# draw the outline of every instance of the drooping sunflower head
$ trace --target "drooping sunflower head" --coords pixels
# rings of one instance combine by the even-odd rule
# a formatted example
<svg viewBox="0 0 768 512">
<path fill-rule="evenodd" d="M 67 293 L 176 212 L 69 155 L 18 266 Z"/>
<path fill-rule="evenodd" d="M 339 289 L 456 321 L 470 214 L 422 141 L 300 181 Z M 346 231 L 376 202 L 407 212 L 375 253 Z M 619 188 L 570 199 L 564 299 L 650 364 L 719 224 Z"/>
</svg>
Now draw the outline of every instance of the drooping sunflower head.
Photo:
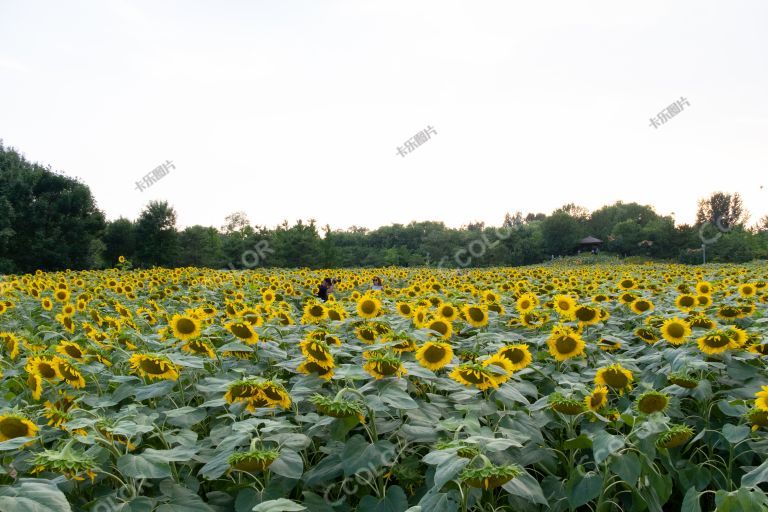
<svg viewBox="0 0 768 512">
<path fill-rule="evenodd" d="M 759 410 L 768 411 L 768 386 L 762 386 L 761 390 L 756 393 L 755 403 L 755 407 Z"/>
<path fill-rule="evenodd" d="M 620 363 L 614 363 L 614 364 L 598 369 L 594 380 L 595 384 L 606 386 L 622 394 L 626 390 L 631 389 L 632 383 L 634 378 L 632 372 L 622 367 Z"/>
<path fill-rule="evenodd" d="M 577 415 L 585 411 L 585 402 L 571 397 L 567 397 L 560 393 L 557 392 L 550 395 L 548 399 L 548 403 L 552 409 L 562 414 L 569 415 Z"/>
<path fill-rule="evenodd" d="M 467 362 L 459 365 L 453 369 L 449 375 L 451 379 L 467 387 L 474 387 L 482 391 L 490 388 L 494 388 L 498 387 L 495 372 L 479 363 Z"/>
<path fill-rule="evenodd" d="M 77 367 L 72 363 L 59 357 L 56 361 L 58 372 L 62 379 L 71 386 L 77 389 L 85 387 L 85 378 Z"/>
<path fill-rule="evenodd" d="M 280 453 L 278 450 L 270 449 L 256 449 L 246 452 L 237 452 L 230 455 L 227 461 L 232 471 L 239 471 L 253 474 L 263 472 L 279 457 Z"/>
<path fill-rule="evenodd" d="M 507 465 L 501 466 L 487 465 L 481 468 L 475 467 L 465 467 L 460 474 L 460 480 L 471 487 L 477 488 L 485 490 L 494 489 L 503 485 L 518 476 L 522 474 L 523 470 L 519 467 L 514 465 Z"/>
<path fill-rule="evenodd" d="M 451 360 L 453 356 L 453 349 L 451 345 L 447 343 L 438 341 L 430 341 L 425 343 L 416 351 L 415 356 L 420 365 L 432 371 L 438 370 L 446 366 Z"/>
<path fill-rule="evenodd" d="M 745 414 L 746 418 L 752 425 L 752 430 L 754 431 L 762 427 L 764 428 L 768 427 L 768 411 L 762 410 L 756 408 L 752 408 Z"/>
<path fill-rule="evenodd" d="M 659 337 L 657 333 L 654 329 L 645 327 L 640 327 L 634 330 L 634 334 L 639 338 L 648 344 L 652 344 L 658 341 Z"/>
<path fill-rule="evenodd" d="M 95 469 L 99 466 L 94 457 L 67 444 L 60 450 L 44 450 L 35 454 L 31 462 L 33 468 L 31 472 L 36 474 L 46 471 L 60 474 L 71 480 L 80 481 L 84 480 L 87 475 L 93 482 L 96 476 Z"/>
<path fill-rule="evenodd" d="M 667 376 L 667 380 L 671 383 L 687 389 L 692 389 L 698 386 L 699 380 L 683 372 L 672 372 Z"/>
<path fill-rule="evenodd" d="M 181 348 L 185 352 L 195 355 L 207 357 L 210 359 L 215 359 L 215 351 L 208 340 L 196 339 L 186 342 Z"/>
<path fill-rule="evenodd" d="M 20 352 L 21 339 L 15 334 L 10 332 L 0 332 L 0 348 L 3 348 L 12 361 L 17 358 Z"/>
<path fill-rule="evenodd" d="M 177 380 L 179 377 L 179 370 L 176 364 L 172 362 L 165 356 L 157 354 L 145 353 L 138 353 L 132 355 L 129 359 L 133 372 L 138 374 L 151 380 Z"/>
<path fill-rule="evenodd" d="M 60 358 L 55 356 L 53 357 L 35 356 L 29 358 L 25 367 L 25 368 L 28 373 L 38 375 L 42 378 L 49 381 L 57 380 L 62 378 L 59 369 L 58 365 Z"/>
<path fill-rule="evenodd" d="M 330 349 L 324 340 L 306 339 L 300 343 L 300 348 L 304 356 L 310 361 L 314 361 L 321 365 L 328 366 L 329 364 L 333 364 L 333 357 L 331 354 Z"/>
<path fill-rule="evenodd" d="M 202 333 L 201 320 L 191 315 L 175 314 L 171 319 L 170 324 L 170 328 L 174 336 L 178 339 L 184 341 L 196 338 Z"/>
<path fill-rule="evenodd" d="M 538 328 L 543 326 L 549 319 L 549 315 L 542 311 L 531 311 L 521 314 L 519 321 L 524 326 L 531 328 Z"/>
<path fill-rule="evenodd" d="M 319 364 L 314 361 L 303 361 L 297 368 L 297 372 L 301 373 L 305 375 L 314 374 L 320 378 L 325 380 L 329 380 L 333 377 L 335 366 L 332 364 L 327 367 Z"/>
<path fill-rule="evenodd" d="M 370 357 L 364 365 L 363 369 L 377 380 L 389 377 L 399 377 L 405 374 L 406 370 L 403 366 L 401 360 L 397 356 L 379 353 L 376 353 Z"/>
<path fill-rule="evenodd" d="M 687 442 L 693 435 L 693 430 L 686 425 L 680 424 L 673 424 L 669 426 L 668 430 L 664 432 L 657 438 L 656 445 L 660 448 L 671 449 L 679 446 Z"/>
<path fill-rule="evenodd" d="M 59 353 L 66 356 L 79 361 L 82 361 L 86 353 L 86 350 L 82 348 L 79 344 L 64 340 L 57 345 L 56 350 Z"/>
<path fill-rule="evenodd" d="M 336 398 L 327 397 L 319 394 L 314 394 L 309 400 L 314 405 L 318 412 L 324 415 L 339 418 L 345 418 L 356 417 L 363 423 L 365 418 L 364 414 L 365 410 L 363 404 L 358 401 L 346 399 L 342 397 Z"/>
<path fill-rule="evenodd" d="M 639 411 L 645 414 L 650 414 L 664 411 L 667 407 L 669 403 L 669 395 L 653 390 L 648 390 L 641 394 L 637 399 L 636 406 Z"/>
<path fill-rule="evenodd" d="M 288 409 L 291 404 L 291 398 L 289 393 L 281 383 L 274 380 L 267 380 L 259 383 L 259 386 L 263 394 L 271 406 L 279 406 L 284 409 Z"/>
<path fill-rule="evenodd" d="M 225 325 L 226 329 L 237 338 L 248 345 L 254 345 L 259 341 L 259 337 L 250 323 L 246 322 L 241 322 L 231 322 Z"/>
</svg>

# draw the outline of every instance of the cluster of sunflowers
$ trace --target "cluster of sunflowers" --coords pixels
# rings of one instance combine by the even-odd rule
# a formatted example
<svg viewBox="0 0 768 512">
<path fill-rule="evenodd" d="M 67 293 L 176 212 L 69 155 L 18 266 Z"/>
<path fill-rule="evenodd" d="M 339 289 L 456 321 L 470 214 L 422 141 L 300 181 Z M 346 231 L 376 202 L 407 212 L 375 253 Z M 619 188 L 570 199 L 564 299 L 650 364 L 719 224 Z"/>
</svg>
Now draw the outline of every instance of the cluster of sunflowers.
<svg viewBox="0 0 768 512">
<path fill-rule="evenodd" d="M 403 411 L 385 409 L 389 403 L 409 404 L 405 397 L 367 403 L 368 395 L 396 387 L 418 404 L 457 403 L 472 397 L 532 414 L 549 414 L 540 423 L 545 431 L 550 420 L 574 428 L 583 417 L 616 434 L 652 417 L 661 423 L 654 445 L 667 451 L 688 442 L 709 423 L 688 420 L 699 392 L 709 401 L 713 390 L 757 436 L 768 426 L 768 377 L 764 359 L 768 354 L 768 269 L 761 265 L 693 267 L 659 263 L 654 265 L 552 266 L 464 270 L 386 268 L 380 269 L 219 271 L 193 268 L 138 270 L 72 271 L 5 277 L 0 285 L 0 384 L 5 400 L 0 409 L 0 450 L 7 441 L 23 455 L 12 473 L 54 478 L 59 475 L 95 485 L 111 473 L 109 454 L 80 449 L 84 446 L 104 446 L 118 454 L 154 446 L 145 428 L 132 432 L 104 422 L 129 404 L 161 414 L 168 408 L 206 409 L 206 415 L 236 419 L 269 416 L 303 429 L 308 411 L 323 417 L 355 422 L 370 435 L 377 422 L 365 420 L 374 411 L 404 421 Z M 482 467 L 468 466 L 460 481 L 486 491 L 516 479 L 523 469 L 473 452 L 472 461 L 484 456 Z M 229 454 L 230 471 L 265 472 L 281 452 L 258 441 L 249 451 Z M 317 297 L 317 286 L 327 276 L 339 281 L 326 302 Z M 215 434 L 214 424 L 199 423 L 195 435 L 205 439 Z M 372 276 L 383 277 L 384 289 L 370 289 Z M 358 393 L 360 400 L 344 399 L 344 393 Z"/>
</svg>

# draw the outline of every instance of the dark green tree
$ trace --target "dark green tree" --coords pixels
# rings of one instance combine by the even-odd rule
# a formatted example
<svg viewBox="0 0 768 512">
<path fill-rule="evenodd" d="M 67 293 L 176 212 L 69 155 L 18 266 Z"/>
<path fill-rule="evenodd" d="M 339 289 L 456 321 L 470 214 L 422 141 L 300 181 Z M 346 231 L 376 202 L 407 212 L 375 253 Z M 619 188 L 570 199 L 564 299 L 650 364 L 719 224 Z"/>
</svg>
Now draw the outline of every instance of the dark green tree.
<svg viewBox="0 0 768 512">
<path fill-rule="evenodd" d="M 165 201 L 151 201 L 142 212 L 135 225 L 136 249 L 136 264 L 146 267 L 156 266 L 171 267 L 176 265 L 178 261 L 178 233 L 176 229 L 176 211 Z"/>
</svg>

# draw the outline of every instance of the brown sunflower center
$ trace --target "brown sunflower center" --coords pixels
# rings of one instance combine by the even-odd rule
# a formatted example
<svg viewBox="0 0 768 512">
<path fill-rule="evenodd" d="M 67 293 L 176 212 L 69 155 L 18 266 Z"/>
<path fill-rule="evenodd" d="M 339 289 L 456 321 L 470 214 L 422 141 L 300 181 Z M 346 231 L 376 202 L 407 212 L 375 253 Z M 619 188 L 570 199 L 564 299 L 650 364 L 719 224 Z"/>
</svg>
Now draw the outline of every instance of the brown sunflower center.
<svg viewBox="0 0 768 512">
<path fill-rule="evenodd" d="M 18 437 L 24 437 L 30 434 L 29 430 L 27 425 L 17 418 L 9 417 L 0 421 L 0 433 L 7 438 L 10 439 Z"/>
<path fill-rule="evenodd" d="M 176 324 L 176 328 L 178 332 L 184 335 L 192 334 L 196 330 L 196 326 L 195 322 L 190 319 L 186 318 L 180 318 Z"/>
<path fill-rule="evenodd" d="M 569 336 L 561 336 L 556 339 L 555 346 L 558 352 L 562 354 L 568 354 L 572 352 L 576 349 L 577 345 L 576 340 Z"/>
</svg>

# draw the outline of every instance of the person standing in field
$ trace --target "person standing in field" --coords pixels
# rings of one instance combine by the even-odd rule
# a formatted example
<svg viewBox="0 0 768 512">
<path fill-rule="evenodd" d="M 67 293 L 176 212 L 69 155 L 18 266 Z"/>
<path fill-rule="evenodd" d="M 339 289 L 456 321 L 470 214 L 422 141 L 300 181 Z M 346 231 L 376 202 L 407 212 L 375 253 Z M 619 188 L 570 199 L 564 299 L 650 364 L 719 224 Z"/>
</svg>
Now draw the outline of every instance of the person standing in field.
<svg viewBox="0 0 768 512">
<path fill-rule="evenodd" d="M 321 283 L 318 288 L 317 297 L 326 302 L 328 299 L 328 294 L 333 291 L 333 284 L 330 278 L 326 277 Z"/>
<path fill-rule="evenodd" d="M 372 282 L 372 290 L 383 290 L 383 286 L 381 278 L 377 276 L 374 276 Z"/>
</svg>

